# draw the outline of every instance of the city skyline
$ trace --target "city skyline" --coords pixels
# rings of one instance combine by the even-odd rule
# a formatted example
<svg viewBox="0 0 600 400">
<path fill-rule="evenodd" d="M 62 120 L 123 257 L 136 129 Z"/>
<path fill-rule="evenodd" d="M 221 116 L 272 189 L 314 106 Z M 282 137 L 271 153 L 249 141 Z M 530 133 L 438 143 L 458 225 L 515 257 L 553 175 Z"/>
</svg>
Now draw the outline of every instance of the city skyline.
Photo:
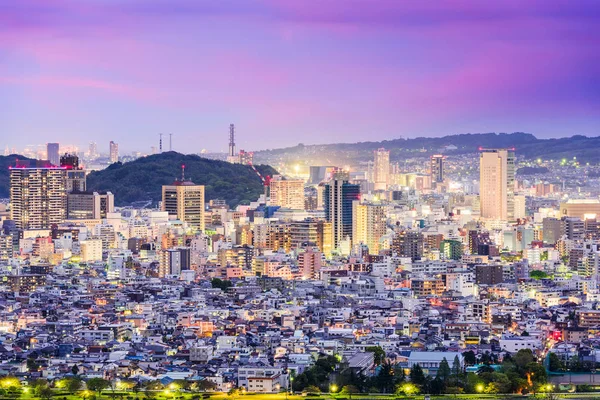
<svg viewBox="0 0 600 400">
<path fill-rule="evenodd" d="M 597 73 L 599 4 L 582 0 L 576 8 L 564 1 L 517 3 L 439 2 L 434 5 L 382 1 L 367 8 L 364 1 L 354 1 L 343 9 L 328 1 L 313 9 L 302 2 L 194 2 L 189 0 L 121 3 L 112 1 L 76 2 L 67 0 L 51 3 L 33 0 L 2 5 L 0 48 L 4 57 L 0 82 L 0 127 L 7 146 L 21 147 L 30 143 L 75 143 L 83 147 L 89 142 L 116 141 L 122 149 L 149 152 L 152 145 L 157 146 L 159 133 L 173 133 L 173 150 L 199 153 L 203 149 L 226 152 L 228 124 L 236 123 L 237 147 L 252 150 L 290 146 L 300 142 L 312 144 L 392 139 L 400 137 L 439 136 L 456 133 L 526 131 L 541 137 L 596 135 L 600 122 Z"/>
</svg>

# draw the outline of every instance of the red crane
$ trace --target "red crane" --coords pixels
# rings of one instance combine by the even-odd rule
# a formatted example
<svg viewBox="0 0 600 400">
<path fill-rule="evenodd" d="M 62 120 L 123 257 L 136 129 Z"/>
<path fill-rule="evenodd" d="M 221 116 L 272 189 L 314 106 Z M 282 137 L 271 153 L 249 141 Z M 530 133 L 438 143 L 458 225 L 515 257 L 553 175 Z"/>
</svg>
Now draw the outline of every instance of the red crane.
<svg viewBox="0 0 600 400">
<path fill-rule="evenodd" d="M 257 170 L 255 166 L 250 164 L 250 168 L 256 173 L 261 180 L 262 183 L 264 187 L 265 202 L 267 198 L 267 194 L 271 179 L 271 178 L 270 174 L 265 177 Z"/>
</svg>

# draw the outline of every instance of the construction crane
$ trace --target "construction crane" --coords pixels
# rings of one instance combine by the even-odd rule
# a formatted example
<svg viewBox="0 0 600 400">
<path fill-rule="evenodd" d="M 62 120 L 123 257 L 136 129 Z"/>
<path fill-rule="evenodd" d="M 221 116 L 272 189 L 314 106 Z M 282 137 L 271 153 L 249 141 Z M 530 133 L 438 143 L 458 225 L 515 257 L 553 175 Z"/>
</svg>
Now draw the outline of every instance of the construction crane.
<svg viewBox="0 0 600 400">
<path fill-rule="evenodd" d="M 264 191 L 265 201 L 266 203 L 268 191 L 269 185 L 270 187 L 271 176 L 268 175 L 265 177 L 257 170 L 255 166 L 250 164 L 249 166 L 257 175 L 261 180 L 262 183 L 264 187 Z"/>
</svg>

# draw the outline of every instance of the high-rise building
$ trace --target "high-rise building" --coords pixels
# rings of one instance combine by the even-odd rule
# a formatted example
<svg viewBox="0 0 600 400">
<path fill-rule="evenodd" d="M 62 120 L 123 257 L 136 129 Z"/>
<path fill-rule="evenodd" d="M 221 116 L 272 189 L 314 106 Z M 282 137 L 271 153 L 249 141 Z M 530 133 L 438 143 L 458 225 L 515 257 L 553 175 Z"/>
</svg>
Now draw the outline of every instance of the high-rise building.
<svg viewBox="0 0 600 400">
<path fill-rule="evenodd" d="M 333 179 L 325 185 L 324 197 L 325 215 L 327 221 L 332 223 L 332 227 L 333 249 L 337 248 L 341 241 L 348 237 L 352 238 L 352 219 L 353 201 L 360 199 L 360 185 L 349 183 L 349 175 L 345 172 L 339 171 L 334 174 Z"/>
<path fill-rule="evenodd" d="M 318 248 L 327 258 L 331 256 L 332 246 L 332 235 L 331 224 L 332 223 L 317 219 L 309 218 L 302 221 L 292 221 L 290 226 L 291 242 L 292 248 L 296 249 L 308 245 L 316 245 Z"/>
<path fill-rule="evenodd" d="M 168 275 L 180 275 L 182 271 L 189 270 L 191 269 L 191 252 L 190 248 L 179 247 L 181 248 L 175 248 L 162 250 L 159 265 L 159 276 L 164 277 Z"/>
<path fill-rule="evenodd" d="M 390 163 L 389 158 L 390 156 L 390 152 L 382 148 L 375 151 L 374 156 L 375 160 L 374 165 L 373 179 L 374 185 L 374 190 L 386 190 L 389 183 L 390 167 Z"/>
<path fill-rule="evenodd" d="M 432 155 L 430 161 L 430 170 L 432 182 L 436 183 L 440 183 L 444 182 L 444 156 L 439 154 L 435 155 Z"/>
<path fill-rule="evenodd" d="M 361 203 L 358 201 L 353 201 L 353 233 L 352 237 L 354 245 L 365 244 L 369 250 L 369 254 L 378 254 L 380 249 L 380 238 L 386 234 L 386 217 L 385 206 L 381 204 L 365 203 Z"/>
<path fill-rule="evenodd" d="M 167 211 L 170 216 L 176 216 L 180 221 L 185 222 L 192 227 L 203 231 L 205 227 L 205 186 L 195 184 L 189 180 L 185 180 L 184 172 L 180 180 L 176 180 L 172 185 L 164 185 L 162 188 L 162 211 Z M 184 166 L 181 170 L 184 171 Z"/>
<path fill-rule="evenodd" d="M 90 142 L 89 147 L 89 157 L 90 159 L 94 159 L 98 157 L 97 145 L 98 144 L 94 142 Z"/>
<path fill-rule="evenodd" d="M 302 279 L 318 279 L 319 272 L 322 266 L 323 253 L 319 251 L 319 249 L 315 247 L 307 246 L 298 255 L 298 269 L 302 274 Z"/>
<path fill-rule="evenodd" d="M 515 156 L 514 149 L 482 149 L 480 156 L 480 216 L 485 219 L 496 220 L 514 220 L 514 190 L 515 168 Z"/>
<path fill-rule="evenodd" d="M 447 239 L 440 242 L 440 253 L 444 259 L 449 260 L 460 260 L 463 254 L 463 247 L 462 243 L 458 240 Z"/>
<path fill-rule="evenodd" d="M 270 205 L 275 206 L 279 206 L 283 208 L 302 210 L 304 209 L 304 181 L 297 179 L 285 179 L 280 175 L 274 175 L 270 181 L 269 187 L 270 191 Z"/>
<path fill-rule="evenodd" d="M 410 230 L 403 230 L 395 234 L 392 240 L 392 249 L 394 254 L 403 257 L 409 257 L 414 261 L 419 259 L 422 257 L 424 249 L 424 237 L 422 233 Z"/>
<path fill-rule="evenodd" d="M 59 143 L 47 143 L 47 159 L 49 163 L 55 166 L 59 166 L 60 159 L 59 154 Z"/>
<path fill-rule="evenodd" d="M 109 149 L 110 151 L 110 164 L 115 163 L 119 161 L 119 155 L 118 144 L 113 141 L 110 141 Z"/>
<path fill-rule="evenodd" d="M 108 213 L 114 213 L 114 195 L 110 192 L 103 193 L 93 192 L 72 192 L 67 195 L 67 219 L 102 219 L 106 218 Z"/>
<path fill-rule="evenodd" d="M 66 171 L 67 176 L 66 187 L 67 193 L 76 192 L 84 192 L 86 189 L 86 173 L 80 166 L 79 162 L 79 158 L 75 155 L 65 154 L 60 157 L 60 166 L 67 169 L 67 173 Z"/>
<path fill-rule="evenodd" d="M 58 224 L 64 221 L 66 217 L 67 194 L 66 189 L 66 169 L 52 166 L 34 167 L 17 166 L 10 168 L 10 188 L 11 218 L 15 223 L 17 229 L 49 229 L 54 224 Z"/>
</svg>

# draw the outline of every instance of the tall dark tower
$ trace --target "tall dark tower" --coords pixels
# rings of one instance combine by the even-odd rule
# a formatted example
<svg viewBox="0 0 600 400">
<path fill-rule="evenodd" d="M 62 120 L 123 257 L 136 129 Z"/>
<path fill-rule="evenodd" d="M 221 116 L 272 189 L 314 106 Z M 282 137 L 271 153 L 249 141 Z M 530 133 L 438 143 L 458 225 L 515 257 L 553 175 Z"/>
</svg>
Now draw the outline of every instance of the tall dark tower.
<svg viewBox="0 0 600 400">
<path fill-rule="evenodd" d="M 235 129 L 234 124 L 230 124 L 229 129 L 229 151 L 228 156 L 233 157 L 235 156 L 235 138 L 234 140 L 235 133 Z"/>
</svg>

